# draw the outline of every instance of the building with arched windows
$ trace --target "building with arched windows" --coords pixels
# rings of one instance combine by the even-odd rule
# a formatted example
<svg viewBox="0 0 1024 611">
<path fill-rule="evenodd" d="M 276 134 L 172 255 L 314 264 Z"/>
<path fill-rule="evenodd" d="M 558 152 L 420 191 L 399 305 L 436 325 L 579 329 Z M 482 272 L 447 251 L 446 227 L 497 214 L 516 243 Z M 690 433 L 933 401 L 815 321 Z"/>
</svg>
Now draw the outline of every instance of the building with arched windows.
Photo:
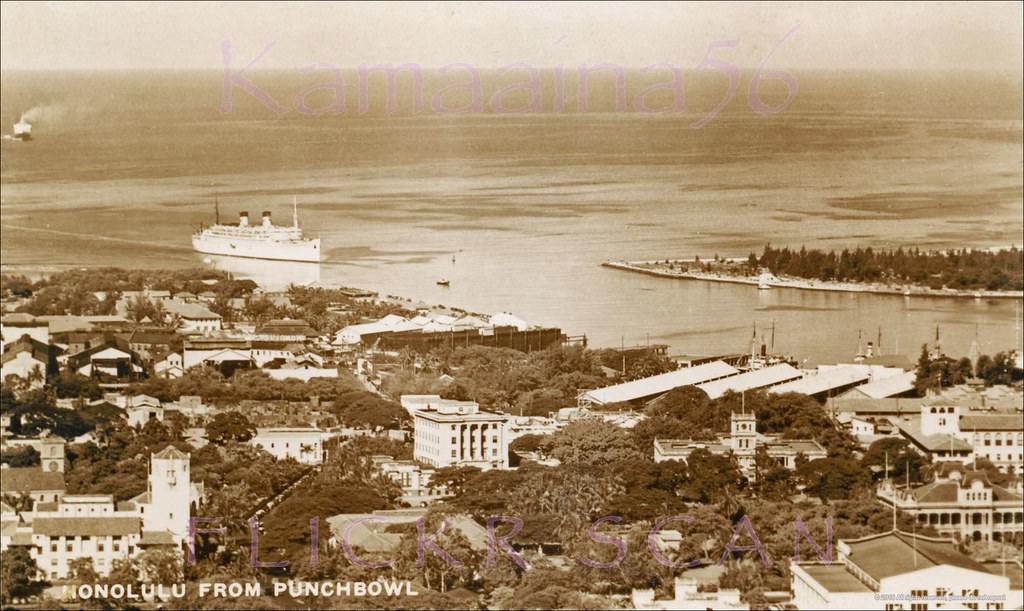
<svg viewBox="0 0 1024 611">
<path fill-rule="evenodd" d="M 961 540 L 988 541 L 1011 541 L 1024 539 L 1024 500 L 1019 493 L 991 483 L 987 473 L 956 462 L 947 462 L 937 465 L 936 478 L 933 482 L 913 488 L 897 487 L 891 479 L 883 480 L 877 491 L 877 497 L 883 503 L 915 516 L 920 525 L 932 527 L 942 535 Z"/>
</svg>

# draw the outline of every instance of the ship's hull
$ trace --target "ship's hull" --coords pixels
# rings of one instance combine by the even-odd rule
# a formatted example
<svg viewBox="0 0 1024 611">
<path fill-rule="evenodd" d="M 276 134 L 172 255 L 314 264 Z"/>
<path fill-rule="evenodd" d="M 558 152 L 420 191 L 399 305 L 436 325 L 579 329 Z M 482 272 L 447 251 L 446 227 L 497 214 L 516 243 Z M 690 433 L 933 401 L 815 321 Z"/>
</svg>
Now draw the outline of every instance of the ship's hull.
<svg viewBox="0 0 1024 611">
<path fill-rule="evenodd" d="M 204 236 L 200 234 L 192 237 L 193 248 L 198 252 L 206 254 L 269 260 L 307 262 L 316 263 L 320 261 L 320 240 L 316 239 L 292 241 L 273 241 Z"/>
</svg>

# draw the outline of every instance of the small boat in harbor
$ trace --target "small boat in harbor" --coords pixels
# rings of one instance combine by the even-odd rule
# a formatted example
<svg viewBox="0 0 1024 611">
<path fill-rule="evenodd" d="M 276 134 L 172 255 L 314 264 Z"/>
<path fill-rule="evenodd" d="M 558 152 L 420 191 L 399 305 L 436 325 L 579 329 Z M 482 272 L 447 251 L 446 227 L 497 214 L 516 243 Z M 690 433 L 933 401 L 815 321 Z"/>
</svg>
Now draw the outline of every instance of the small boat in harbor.
<svg viewBox="0 0 1024 611">
<path fill-rule="evenodd" d="M 450 281 L 446 279 L 442 278 L 442 279 L 437 280 L 436 284 L 440 286 L 444 286 L 446 287 L 450 285 Z"/>
</svg>

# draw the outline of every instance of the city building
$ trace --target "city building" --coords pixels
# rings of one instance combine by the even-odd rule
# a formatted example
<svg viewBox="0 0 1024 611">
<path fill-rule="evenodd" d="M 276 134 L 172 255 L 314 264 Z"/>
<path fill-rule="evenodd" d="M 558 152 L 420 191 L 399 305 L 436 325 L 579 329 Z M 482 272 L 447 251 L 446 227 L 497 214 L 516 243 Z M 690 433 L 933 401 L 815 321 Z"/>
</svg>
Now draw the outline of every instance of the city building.
<svg viewBox="0 0 1024 611">
<path fill-rule="evenodd" d="M 319 429 L 309 428 L 258 428 L 255 436 L 249 441 L 250 445 L 263 449 L 279 460 L 290 458 L 304 464 L 322 464 L 325 459 L 325 452 L 323 446 L 323 434 Z"/>
<path fill-rule="evenodd" d="M 976 457 L 987 459 L 997 466 L 1002 472 L 1017 475 L 1024 474 L 1024 417 L 1019 413 L 990 413 L 971 411 L 967 413 L 961 412 L 954 435 L 972 446 Z"/>
<path fill-rule="evenodd" d="M 952 460 L 962 462 L 970 462 L 974 456 L 973 447 L 958 437 L 959 427 L 959 408 L 955 406 L 937 406 L 921 405 L 919 409 L 919 417 L 890 418 L 891 423 L 896 426 L 900 434 L 906 439 L 921 453 L 930 457 L 933 462 Z"/>
<path fill-rule="evenodd" d="M 475 466 L 483 469 L 508 468 L 508 450 L 509 440 L 506 430 L 507 416 L 481 410 L 477 404 L 468 402 L 443 402 L 435 406 L 413 411 L 415 433 L 414 442 L 414 458 L 436 468 L 451 466 Z"/>
<path fill-rule="evenodd" d="M 837 557 L 830 562 L 816 561 L 794 561 L 790 564 L 793 605 L 798 609 L 918 610 L 931 609 L 1018 609 L 1024 602 L 1019 583 L 1014 583 L 996 567 L 982 564 L 959 552 L 955 541 L 895 531 L 856 539 L 838 541 L 835 550 Z M 942 600 L 946 596 L 967 597 L 986 597 L 963 600 Z"/>
<path fill-rule="evenodd" d="M 43 344 L 49 344 L 51 340 L 48 321 L 38 319 L 30 314 L 24 313 L 11 313 L 3 316 L 0 320 L 0 351 L 4 351 L 7 345 L 28 334 L 34 340 Z"/>
<path fill-rule="evenodd" d="M 320 334 L 304 320 L 298 319 L 282 319 L 278 320 L 271 320 L 256 329 L 253 339 L 258 340 L 285 342 L 297 342 L 302 343 L 317 338 Z"/>
<path fill-rule="evenodd" d="M 59 348 L 40 341 L 27 334 L 13 341 L 6 344 L 0 357 L 0 379 L 6 380 L 11 375 L 29 382 L 31 388 L 41 388 L 48 376 L 58 373 L 58 356 L 64 352 Z"/>
<path fill-rule="evenodd" d="M 158 377 L 167 378 L 180 378 L 184 373 L 183 358 L 182 354 L 176 352 L 172 352 L 167 354 L 164 358 L 158 361 L 154 365 L 154 371 Z"/>
<path fill-rule="evenodd" d="M 427 515 L 427 508 L 406 508 L 408 509 L 379 510 L 363 514 L 340 514 L 326 518 L 332 535 L 327 544 L 336 549 L 344 541 L 350 548 L 372 553 L 388 553 L 397 550 L 405 538 L 411 535 L 400 532 L 394 532 L 391 527 L 397 525 L 406 525 L 412 528 L 412 536 L 415 537 L 415 523 Z M 464 536 L 472 549 L 479 552 L 485 552 L 488 548 L 490 540 L 486 529 L 469 516 L 463 515 L 448 515 L 444 517 L 447 529 L 458 532 Z"/>
<path fill-rule="evenodd" d="M 673 599 L 656 599 L 654 589 L 633 589 L 631 597 L 631 602 L 634 609 L 641 610 L 652 610 L 704 611 L 708 609 L 737 610 L 748 610 L 750 606 L 740 601 L 741 593 L 739 589 L 731 588 L 701 588 L 699 582 L 686 576 L 677 576 L 674 581 Z"/>
<path fill-rule="evenodd" d="M 89 377 L 97 378 L 102 382 L 120 383 L 137 380 L 146 376 L 146 370 L 142 356 L 129 348 L 127 340 L 112 334 L 107 334 L 103 341 L 94 345 L 83 351 L 70 355 L 67 360 L 67 366 L 70 371 Z"/>
<path fill-rule="evenodd" d="M 968 463 L 976 458 L 988 459 L 1006 474 L 1021 474 L 1024 470 L 1024 419 L 1017 413 L 989 410 L 967 409 L 943 400 L 932 400 L 920 405 L 919 418 L 891 418 L 902 435 L 913 443 L 918 450 L 936 460 L 956 460 Z"/>
<path fill-rule="evenodd" d="M 135 427 L 141 427 L 151 420 L 164 421 L 164 408 L 158 399 L 145 395 L 135 395 L 127 398 L 124 408 L 128 425 Z"/>
<path fill-rule="evenodd" d="M 129 348 L 138 353 L 146 360 L 153 360 L 156 355 L 166 353 L 179 343 L 180 337 L 173 330 L 162 328 L 137 327 L 132 332 L 128 340 Z"/>
<path fill-rule="evenodd" d="M 66 488 L 63 474 L 60 470 L 50 471 L 45 471 L 41 467 L 9 467 L 6 463 L 0 466 L 0 496 L 23 497 L 28 497 L 35 503 L 56 502 L 64 495 Z"/>
<path fill-rule="evenodd" d="M 209 335 L 221 329 L 222 317 L 201 304 L 181 302 L 171 299 L 162 301 L 165 309 L 172 318 L 178 321 L 178 329 L 184 333 L 192 333 L 204 335 Z"/>
<path fill-rule="evenodd" d="M 934 482 L 912 488 L 898 487 L 892 480 L 886 479 L 878 486 L 877 497 L 881 502 L 914 516 L 921 526 L 930 526 L 944 536 L 949 536 L 957 540 L 1020 542 L 1024 537 L 1024 498 L 1019 494 L 991 483 L 987 474 L 956 462 L 937 464 Z"/>
<path fill-rule="evenodd" d="M 151 456 L 147 492 L 123 503 L 115 503 L 111 495 L 62 495 L 52 500 L 37 500 L 25 520 L 18 520 L 13 529 L 7 528 L 2 540 L 4 552 L 10 547 L 21 546 L 27 548 L 43 578 L 51 580 L 70 578 L 73 562 L 83 558 L 91 560 L 94 569 L 100 576 L 108 576 L 116 560 L 133 558 L 149 547 L 163 547 L 180 551 L 187 534 L 191 508 L 200 501 L 201 488 L 191 484 L 189 473 L 189 455 L 170 446 Z"/>
<path fill-rule="evenodd" d="M 435 469 L 423 467 L 414 460 L 397 460 L 387 455 L 376 455 L 371 458 L 374 470 L 379 474 L 390 478 L 402 487 L 403 494 L 400 500 L 410 506 L 425 506 L 449 495 L 445 485 L 433 485 L 430 480 L 435 473 Z"/>
<path fill-rule="evenodd" d="M 827 457 L 827 452 L 816 440 L 791 440 L 762 435 L 756 432 L 756 416 L 752 413 L 732 413 L 730 420 L 730 435 L 721 437 L 715 442 L 691 440 L 665 439 L 654 439 L 654 462 L 673 460 L 686 461 L 695 450 L 706 450 L 716 455 L 733 455 L 746 477 L 753 479 L 756 475 L 756 454 L 758 448 L 763 447 L 769 457 L 788 469 L 796 470 L 798 457 L 802 456 L 809 461 Z"/>
</svg>

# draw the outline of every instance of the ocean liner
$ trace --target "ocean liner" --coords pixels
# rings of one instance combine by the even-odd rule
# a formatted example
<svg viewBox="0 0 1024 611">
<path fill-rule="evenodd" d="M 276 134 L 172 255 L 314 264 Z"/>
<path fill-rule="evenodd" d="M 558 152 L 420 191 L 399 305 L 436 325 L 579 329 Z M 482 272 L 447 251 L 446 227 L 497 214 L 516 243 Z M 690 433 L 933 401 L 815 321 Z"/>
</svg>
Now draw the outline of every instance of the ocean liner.
<svg viewBox="0 0 1024 611">
<path fill-rule="evenodd" d="M 262 212 L 262 221 L 260 225 L 249 225 L 248 212 L 240 212 L 238 224 L 220 224 L 219 217 L 213 226 L 202 228 L 192 236 L 193 249 L 200 253 L 262 259 L 303 262 L 320 262 L 320 239 L 303 238 L 298 222 L 297 205 L 293 203 L 293 225 L 289 227 L 273 225 L 270 211 Z"/>
</svg>

